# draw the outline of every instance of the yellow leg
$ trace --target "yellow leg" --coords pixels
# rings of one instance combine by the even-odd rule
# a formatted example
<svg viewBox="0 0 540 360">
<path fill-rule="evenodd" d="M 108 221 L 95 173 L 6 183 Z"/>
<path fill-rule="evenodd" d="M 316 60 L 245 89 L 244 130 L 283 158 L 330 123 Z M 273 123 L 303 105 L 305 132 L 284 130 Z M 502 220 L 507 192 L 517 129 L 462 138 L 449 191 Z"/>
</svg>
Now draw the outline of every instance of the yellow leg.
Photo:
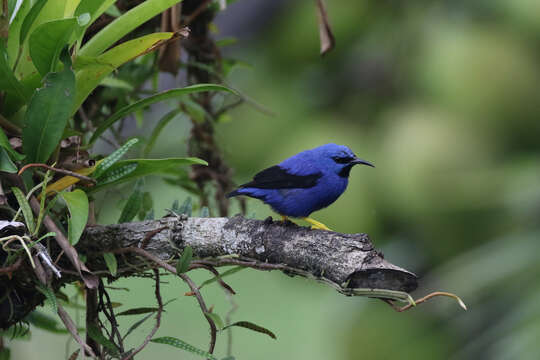
<svg viewBox="0 0 540 360">
<path fill-rule="evenodd" d="M 282 219 L 283 222 L 285 222 L 289 221 L 288 217 L 284 215 L 280 215 Z"/>
<path fill-rule="evenodd" d="M 322 223 L 310 218 L 304 217 L 306 218 L 301 218 L 304 220 L 311 224 L 312 224 L 312 229 L 318 229 L 322 230 L 333 231 Z"/>
</svg>

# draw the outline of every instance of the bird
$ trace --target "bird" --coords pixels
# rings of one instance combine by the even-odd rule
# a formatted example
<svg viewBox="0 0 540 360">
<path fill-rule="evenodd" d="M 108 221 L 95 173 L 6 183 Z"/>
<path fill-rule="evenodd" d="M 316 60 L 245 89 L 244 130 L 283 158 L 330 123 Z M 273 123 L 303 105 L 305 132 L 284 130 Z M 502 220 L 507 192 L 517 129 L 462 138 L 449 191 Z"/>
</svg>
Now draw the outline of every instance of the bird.
<svg viewBox="0 0 540 360">
<path fill-rule="evenodd" d="M 269 167 L 257 173 L 250 182 L 241 185 L 235 190 L 227 194 L 228 198 L 242 195 L 258 199 L 269 205 L 286 222 L 289 217 L 303 219 L 312 225 L 312 229 L 331 230 L 326 225 L 309 217 L 314 212 L 330 205 L 341 196 L 347 187 L 351 168 L 359 164 L 375 167 L 372 163 L 357 157 L 350 148 L 346 146 L 330 143 L 301 152 L 286 159 L 277 165 Z"/>
</svg>

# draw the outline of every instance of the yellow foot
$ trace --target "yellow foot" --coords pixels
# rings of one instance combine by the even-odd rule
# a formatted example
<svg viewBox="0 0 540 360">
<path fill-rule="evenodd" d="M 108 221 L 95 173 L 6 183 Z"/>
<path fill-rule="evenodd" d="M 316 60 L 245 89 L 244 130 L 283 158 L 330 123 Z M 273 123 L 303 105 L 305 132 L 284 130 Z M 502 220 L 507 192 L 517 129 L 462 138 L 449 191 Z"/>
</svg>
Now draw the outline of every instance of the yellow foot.
<svg viewBox="0 0 540 360">
<path fill-rule="evenodd" d="M 317 229 L 322 230 L 333 231 L 322 223 L 310 218 L 304 217 L 306 218 L 301 218 L 311 224 L 312 224 L 312 229 Z"/>
</svg>

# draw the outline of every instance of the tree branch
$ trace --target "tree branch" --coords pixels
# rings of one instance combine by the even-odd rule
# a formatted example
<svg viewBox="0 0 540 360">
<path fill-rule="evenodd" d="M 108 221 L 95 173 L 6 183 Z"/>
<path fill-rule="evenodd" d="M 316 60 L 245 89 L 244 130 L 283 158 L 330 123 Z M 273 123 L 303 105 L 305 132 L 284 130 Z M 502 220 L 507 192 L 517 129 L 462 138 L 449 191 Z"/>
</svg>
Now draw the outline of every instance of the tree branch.
<svg viewBox="0 0 540 360">
<path fill-rule="evenodd" d="M 102 256 L 104 252 L 124 253 L 124 256 L 118 258 L 118 275 L 125 276 L 148 269 L 150 263 L 147 259 L 141 260 L 134 251 L 122 251 L 121 248 L 135 248 L 145 243 L 144 250 L 162 261 L 160 265 L 174 260 L 186 245 L 191 246 L 195 257 L 201 259 L 192 261 L 192 267 L 199 267 L 203 264 L 214 266 L 237 265 L 255 268 L 261 270 L 280 270 L 289 275 L 297 275 L 322 281 L 334 287 L 338 291 L 347 295 L 368 295 L 370 291 L 354 292 L 355 288 L 370 289 L 381 289 L 408 292 L 413 291 L 417 286 L 416 275 L 386 261 L 381 253 L 374 249 L 367 234 L 345 234 L 327 231 L 313 230 L 290 223 L 274 222 L 270 219 L 264 221 L 248 219 L 237 216 L 232 218 L 200 218 L 168 217 L 157 220 L 113 225 L 88 227 L 77 245 L 77 250 L 87 256 L 87 265 L 95 274 L 105 274 L 107 269 Z"/>
</svg>

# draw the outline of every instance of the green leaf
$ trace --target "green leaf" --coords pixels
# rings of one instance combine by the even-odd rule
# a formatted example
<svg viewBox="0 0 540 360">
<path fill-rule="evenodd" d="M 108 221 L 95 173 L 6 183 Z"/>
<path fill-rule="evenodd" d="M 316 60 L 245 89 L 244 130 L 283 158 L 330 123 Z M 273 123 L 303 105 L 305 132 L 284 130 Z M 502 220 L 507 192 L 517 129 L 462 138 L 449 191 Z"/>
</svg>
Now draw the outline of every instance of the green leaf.
<svg viewBox="0 0 540 360">
<path fill-rule="evenodd" d="M 117 272 L 117 261 L 115 255 L 112 253 L 106 252 L 108 253 L 104 253 L 103 256 L 104 259 L 108 269 L 112 276 L 116 276 Z"/>
<path fill-rule="evenodd" d="M 52 289 L 41 284 L 39 284 L 35 287 L 46 297 L 50 304 L 54 313 L 58 313 L 58 306 L 56 297 Z"/>
<path fill-rule="evenodd" d="M 42 9 L 47 2 L 47 0 L 37 0 L 32 7 L 24 19 L 20 31 L 20 37 L 19 44 L 23 44 L 31 28 Z"/>
<path fill-rule="evenodd" d="M 11 157 L 17 161 L 19 161 L 23 160 L 25 156 L 24 155 L 19 153 L 12 148 L 7 137 L 2 129 L 0 127 L 0 146 L 2 147 L 8 152 Z"/>
<path fill-rule="evenodd" d="M 157 102 L 176 97 L 194 93 L 209 91 L 224 91 L 232 93 L 235 93 L 235 91 L 224 86 L 215 84 L 197 84 L 181 88 L 168 90 L 148 97 L 126 106 L 119 110 L 98 127 L 89 141 L 90 145 L 97 140 L 101 134 L 116 122 L 131 113 Z"/>
<path fill-rule="evenodd" d="M 117 181 L 128 175 L 132 172 L 138 167 L 138 163 L 130 163 L 120 167 L 116 167 L 108 171 L 103 175 L 101 176 L 100 180 L 100 184 L 103 185 Z"/>
<path fill-rule="evenodd" d="M 170 39 L 175 34 L 169 32 L 165 33 L 155 33 L 144 36 L 128 41 L 116 46 L 112 49 L 97 57 L 82 56 L 79 54 L 74 65 L 76 70 L 77 87 L 75 103 L 71 110 L 71 114 L 75 113 L 87 97 L 101 82 L 106 77 L 117 68 L 123 64 L 141 55 L 154 50 L 159 42 Z"/>
<path fill-rule="evenodd" d="M 19 100 L 26 101 L 30 98 L 30 94 L 25 89 L 22 84 L 18 81 L 9 65 L 8 60 L 8 55 L 4 43 L 0 40 L 0 89 L 12 94 L 18 98 Z"/>
<path fill-rule="evenodd" d="M 50 316 L 39 311 L 35 310 L 28 315 L 25 319 L 34 326 L 43 330 L 54 333 L 59 334 L 67 334 L 68 330 L 58 323 L 56 319 Z"/>
<path fill-rule="evenodd" d="M 195 347 L 187 343 L 182 340 L 172 337 L 165 336 L 167 337 L 163 337 L 152 339 L 151 342 L 170 345 L 181 349 L 202 357 L 213 360 L 218 360 L 215 356 L 205 351 Z"/>
<path fill-rule="evenodd" d="M 44 78 L 44 87 L 37 90 L 32 97 L 25 115 L 25 122 L 26 126 L 23 130 L 22 136 L 23 142 L 23 148 L 29 163 L 42 163 L 46 162 L 60 141 L 68 120 L 75 97 L 75 77 L 73 72 L 67 64 L 62 72 L 50 73 Z"/>
<path fill-rule="evenodd" d="M 190 196 L 188 196 L 184 201 L 182 205 L 180 206 L 178 214 L 183 214 L 189 216 L 187 217 L 191 217 L 192 213 L 192 200 Z"/>
<path fill-rule="evenodd" d="M 98 179 L 111 167 L 122 157 L 126 154 L 129 149 L 139 141 L 136 137 L 127 142 L 104 159 L 96 168 L 92 175 L 96 179 Z"/>
<path fill-rule="evenodd" d="M 256 332 L 262 333 L 267 335 L 274 339 L 276 339 L 276 335 L 271 331 L 263 327 L 247 321 L 239 321 L 224 327 L 224 328 L 221 329 L 224 330 L 233 326 L 246 328 Z"/>
<path fill-rule="evenodd" d="M 133 91 L 134 89 L 133 85 L 126 81 L 111 76 L 104 78 L 100 83 L 101 86 L 104 86 L 112 88 L 116 88 L 125 90 L 129 91 Z"/>
<path fill-rule="evenodd" d="M 24 21 L 27 17 L 27 15 L 30 10 L 32 5 L 30 1 L 20 1 L 20 6 L 15 16 L 12 20 L 9 25 L 9 31 L 7 45 L 7 50 L 8 54 L 16 55 L 19 50 L 20 32 Z M 14 55 L 10 60 L 10 67 L 14 68 L 13 67 L 16 59 Z M 10 10 L 10 17 L 12 16 L 12 12 Z"/>
<path fill-rule="evenodd" d="M 74 17 L 78 17 L 84 14 L 90 14 L 90 19 L 88 23 L 76 30 L 77 38 L 80 41 L 87 27 L 89 26 L 117 0 L 82 0 L 77 7 L 74 13 Z"/>
<path fill-rule="evenodd" d="M 182 0 L 147 0 L 123 14 L 108 25 L 90 39 L 80 50 L 79 54 L 83 56 L 97 56 L 127 34 L 148 20 L 164 11 Z"/>
<path fill-rule="evenodd" d="M 55 71 L 61 51 L 67 45 L 74 30 L 78 25 L 77 18 L 67 18 L 46 22 L 37 26 L 30 36 L 29 41 L 29 49 L 30 55 L 35 66 L 39 73 L 43 76 L 50 72 Z"/>
<path fill-rule="evenodd" d="M 32 211 L 28 202 L 25 196 L 20 189 L 16 187 L 12 187 L 11 189 L 16 198 L 25 219 L 26 225 L 30 233 L 33 233 L 35 226 Z"/>
<path fill-rule="evenodd" d="M 206 218 L 210 216 L 209 209 L 207 206 L 203 206 L 200 210 L 200 215 L 198 215 L 202 218 Z"/>
<path fill-rule="evenodd" d="M 234 267 L 220 274 L 219 277 L 216 276 L 205 281 L 199 286 L 199 289 L 203 288 L 205 286 L 215 282 L 219 279 L 218 278 L 223 278 L 227 276 L 231 275 L 244 269 L 246 268 L 239 266 L 235 267 Z"/>
<path fill-rule="evenodd" d="M 87 335 L 99 344 L 110 351 L 113 355 L 114 354 L 118 353 L 118 351 L 115 344 L 108 339 L 103 335 L 98 327 L 93 324 L 89 323 L 91 324 L 88 324 L 86 329 L 87 333 Z"/>
<path fill-rule="evenodd" d="M 139 179 L 135 185 L 134 190 L 128 199 L 128 200 L 123 209 L 119 219 L 117 223 L 123 223 L 131 221 L 138 213 L 142 207 L 143 199 L 143 193 L 141 190 L 143 184 L 142 179 Z"/>
<path fill-rule="evenodd" d="M 94 187 L 88 190 L 92 192 L 99 191 L 108 186 L 132 180 L 144 176 L 162 173 L 173 173 L 177 171 L 179 165 L 185 165 L 197 164 L 202 165 L 207 165 L 206 161 L 195 158 L 166 158 L 164 159 L 132 159 L 120 161 L 113 165 L 102 177 L 100 182 Z M 108 179 L 110 174 L 115 174 L 118 169 L 126 170 L 126 165 L 135 164 L 138 166 L 133 170 L 132 170 L 124 176 L 112 181 L 105 182 L 104 179 Z"/>
<path fill-rule="evenodd" d="M 143 153 L 146 157 L 150 153 L 159 135 L 163 129 L 170 121 L 174 119 L 180 114 L 181 110 L 179 109 L 174 109 L 163 116 L 155 127 L 147 143 Z"/>
<path fill-rule="evenodd" d="M 218 330 L 223 328 L 224 326 L 223 321 L 219 315 L 215 313 L 205 312 L 204 314 L 212 320 L 215 324 L 218 329 Z"/>
<path fill-rule="evenodd" d="M 177 261 L 176 268 L 177 274 L 181 274 L 186 272 L 188 269 L 193 257 L 193 252 L 192 248 L 189 245 L 184 248 L 181 258 Z"/>
<path fill-rule="evenodd" d="M 61 192 L 60 194 L 66 203 L 71 215 L 68 220 L 68 238 L 71 245 L 75 245 L 79 240 L 87 224 L 89 208 L 89 204 L 87 196 L 85 192 L 79 189 L 77 189 L 71 192 Z"/>
<path fill-rule="evenodd" d="M 9 173 L 16 173 L 18 170 L 17 166 L 15 165 L 4 148 L 0 148 L 0 171 L 6 172 Z"/>
<path fill-rule="evenodd" d="M 158 308 L 154 307 L 138 307 L 140 308 L 135 308 L 124 311 L 117 314 L 115 315 L 118 316 L 123 316 L 138 315 L 142 314 L 153 313 L 158 311 Z"/>
<path fill-rule="evenodd" d="M 136 322 L 130 327 L 122 338 L 124 339 L 131 333 L 135 330 L 147 320 L 151 317 L 153 313 L 150 313 L 141 319 Z"/>
</svg>

